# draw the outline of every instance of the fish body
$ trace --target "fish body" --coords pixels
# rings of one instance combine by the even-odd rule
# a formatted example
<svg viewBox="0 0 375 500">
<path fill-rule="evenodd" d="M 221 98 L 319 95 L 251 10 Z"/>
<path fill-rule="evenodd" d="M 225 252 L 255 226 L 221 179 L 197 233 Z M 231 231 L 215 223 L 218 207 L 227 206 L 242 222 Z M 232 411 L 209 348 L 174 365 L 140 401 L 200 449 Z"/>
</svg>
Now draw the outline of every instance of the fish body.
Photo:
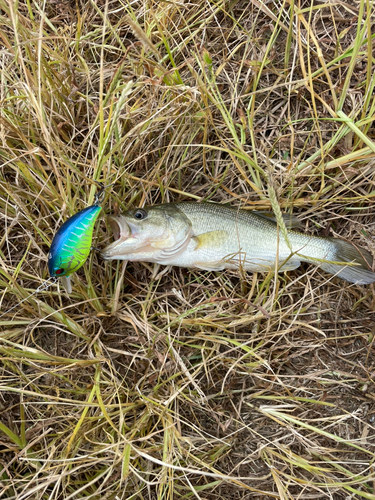
<svg viewBox="0 0 375 500">
<path fill-rule="evenodd" d="M 91 248 L 94 226 L 102 207 L 95 204 L 78 212 L 67 220 L 59 229 L 54 236 L 50 249 L 48 259 L 48 266 L 49 272 L 52 277 L 63 277 L 66 288 L 69 293 L 71 292 L 71 286 L 69 276 L 80 268 L 88 258 Z"/>
<path fill-rule="evenodd" d="M 365 250 L 359 251 L 351 244 L 339 239 L 315 237 L 288 228 L 288 240 L 292 247 L 292 252 L 276 223 L 268 217 L 258 213 L 213 203 L 180 202 L 182 203 L 158 205 L 128 211 L 122 215 L 109 217 L 109 221 L 116 240 L 101 252 L 102 257 L 107 260 L 120 259 L 124 260 L 152 262 L 160 264 L 216 271 L 224 269 L 240 269 L 256 272 L 268 272 L 272 270 L 287 271 L 299 267 L 302 261 L 320 265 L 323 270 L 336 275 L 348 281 L 363 284 L 375 282 L 375 275 L 367 266 L 372 263 L 372 256 Z"/>
</svg>

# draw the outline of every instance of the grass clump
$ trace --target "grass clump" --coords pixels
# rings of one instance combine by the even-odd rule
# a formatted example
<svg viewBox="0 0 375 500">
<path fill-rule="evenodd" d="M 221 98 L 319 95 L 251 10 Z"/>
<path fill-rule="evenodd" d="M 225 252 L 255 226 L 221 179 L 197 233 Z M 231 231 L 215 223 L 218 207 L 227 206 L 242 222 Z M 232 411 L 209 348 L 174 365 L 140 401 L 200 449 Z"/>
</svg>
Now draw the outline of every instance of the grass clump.
<svg viewBox="0 0 375 500">
<path fill-rule="evenodd" d="M 307 1 L 101 2 L 0 1 L 1 36 L 0 177 L 0 354 L 2 359 L 0 389 L 0 488 L 2 499 L 40 499 L 293 498 L 374 499 L 374 288 L 350 285 L 308 265 L 280 277 L 233 273 L 211 273 L 175 268 L 161 276 L 148 264 L 103 263 L 95 252 L 73 279 L 73 294 L 69 297 L 56 285 L 33 294 L 48 278 L 46 260 L 53 235 L 64 220 L 94 201 L 95 181 L 116 182 L 103 207 L 106 214 L 132 206 L 182 200 L 210 201 L 297 214 L 311 234 L 339 235 L 373 251 L 375 230 L 373 213 L 375 140 L 374 129 L 374 3 L 369 0 L 327 2 Z M 109 237 L 103 220 L 96 226 L 95 245 L 103 246 Z"/>
</svg>

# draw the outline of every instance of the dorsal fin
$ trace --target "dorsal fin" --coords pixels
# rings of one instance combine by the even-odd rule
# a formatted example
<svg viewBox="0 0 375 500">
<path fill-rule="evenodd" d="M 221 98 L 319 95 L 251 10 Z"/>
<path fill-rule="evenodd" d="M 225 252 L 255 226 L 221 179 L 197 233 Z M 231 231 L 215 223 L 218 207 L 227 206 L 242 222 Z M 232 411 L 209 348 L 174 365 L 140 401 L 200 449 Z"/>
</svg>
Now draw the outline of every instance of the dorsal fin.
<svg viewBox="0 0 375 500">
<path fill-rule="evenodd" d="M 301 227 L 301 222 L 295 215 L 286 213 L 283 213 L 282 216 L 285 226 L 289 229 L 293 229 Z M 254 211 L 251 213 L 254 213 L 259 216 L 263 218 L 272 222 L 276 223 L 276 219 L 274 213 L 271 211 Z"/>
</svg>

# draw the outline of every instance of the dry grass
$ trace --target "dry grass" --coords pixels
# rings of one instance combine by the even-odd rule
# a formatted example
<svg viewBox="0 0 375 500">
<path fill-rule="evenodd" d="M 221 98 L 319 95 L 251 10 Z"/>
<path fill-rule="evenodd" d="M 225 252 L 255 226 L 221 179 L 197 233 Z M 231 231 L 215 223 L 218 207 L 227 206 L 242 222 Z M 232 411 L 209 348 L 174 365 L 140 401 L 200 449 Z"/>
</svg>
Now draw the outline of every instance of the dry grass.
<svg viewBox="0 0 375 500">
<path fill-rule="evenodd" d="M 374 251 L 375 143 L 374 0 L 288 0 L 110 1 L 0 0 L 1 37 L 0 178 L 0 298 L 1 308 L 0 497 L 10 499 L 258 499 L 375 499 L 374 287 L 352 286 L 309 265 L 280 277 L 201 272 L 175 268 L 158 279 L 150 264 L 103 263 L 95 252 L 74 278 L 71 298 L 56 286 L 31 296 L 47 277 L 46 258 L 53 235 L 63 220 L 92 202 L 95 191 L 93 179 L 117 183 L 104 204 L 106 214 L 132 206 L 177 200 L 212 200 L 250 208 L 271 208 L 272 188 L 281 209 L 300 215 L 310 233 L 340 235 Z M 97 226 L 96 245 L 102 246 L 109 237 L 103 219 Z"/>
</svg>

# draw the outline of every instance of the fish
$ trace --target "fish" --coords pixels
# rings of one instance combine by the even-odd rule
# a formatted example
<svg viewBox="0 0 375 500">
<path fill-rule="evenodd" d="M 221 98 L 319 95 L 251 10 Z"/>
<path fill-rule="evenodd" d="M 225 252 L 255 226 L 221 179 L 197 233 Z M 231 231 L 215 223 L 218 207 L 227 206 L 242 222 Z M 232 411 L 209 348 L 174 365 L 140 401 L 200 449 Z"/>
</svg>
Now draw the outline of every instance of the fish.
<svg viewBox="0 0 375 500">
<path fill-rule="evenodd" d="M 70 276 L 84 265 L 92 248 L 92 240 L 95 223 L 102 209 L 101 204 L 104 198 L 104 191 L 113 184 L 105 186 L 98 182 L 100 189 L 96 195 L 93 205 L 89 206 L 78 212 L 66 220 L 58 230 L 55 235 L 51 244 L 48 257 L 48 268 L 50 277 L 61 278 L 66 291 L 70 294 L 72 291 Z"/>
<path fill-rule="evenodd" d="M 109 216 L 108 221 L 115 240 L 101 251 L 102 258 L 106 260 L 116 260 L 139 261 L 211 271 L 220 271 L 226 269 L 241 269 L 252 272 L 288 271 L 296 269 L 304 262 L 319 265 L 321 269 L 352 283 L 367 284 L 375 282 L 375 274 L 370 268 L 373 261 L 371 254 L 366 249 L 358 249 L 350 243 L 338 238 L 313 236 L 296 230 L 296 218 L 284 214 L 284 219 L 287 230 L 287 242 L 276 221 L 270 215 L 215 203 L 179 202 L 168 204 L 162 204 L 133 209 L 122 214 Z"/>
</svg>

